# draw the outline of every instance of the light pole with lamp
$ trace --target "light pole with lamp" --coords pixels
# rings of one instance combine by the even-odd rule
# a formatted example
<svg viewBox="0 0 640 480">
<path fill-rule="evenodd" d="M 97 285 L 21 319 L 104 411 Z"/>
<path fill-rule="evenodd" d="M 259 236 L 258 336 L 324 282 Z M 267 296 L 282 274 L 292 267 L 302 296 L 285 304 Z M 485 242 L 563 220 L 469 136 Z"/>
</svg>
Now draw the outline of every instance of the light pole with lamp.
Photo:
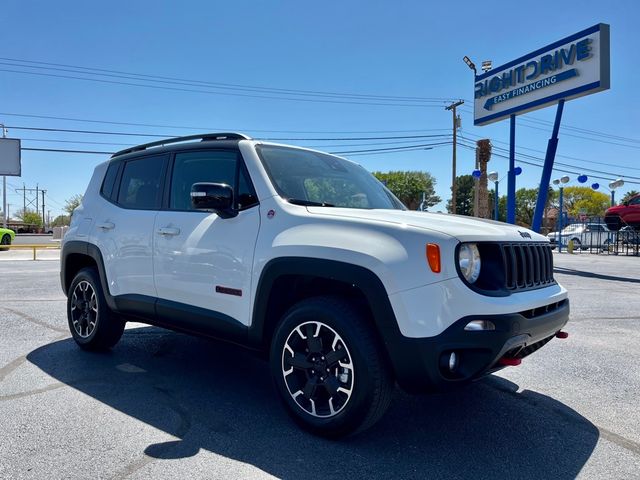
<svg viewBox="0 0 640 480">
<path fill-rule="evenodd" d="M 499 183 L 499 174 L 495 171 L 491 171 L 487 176 L 488 180 L 494 182 L 494 220 L 499 221 L 499 195 L 498 191 Z"/>
<path fill-rule="evenodd" d="M 490 181 L 494 182 L 494 220 L 499 220 L 499 183 L 502 179 L 499 178 L 498 172 L 494 171 L 488 173 L 487 178 Z M 514 168 L 514 172 L 515 176 L 519 176 L 522 172 L 522 168 L 518 166 Z"/>
<path fill-rule="evenodd" d="M 611 193 L 611 207 L 615 206 L 615 193 L 616 189 L 621 187 L 624 185 L 624 181 L 620 178 L 610 183 L 609 184 L 609 189 Z"/>
<path fill-rule="evenodd" d="M 563 226 L 563 193 L 564 185 L 570 181 L 570 177 L 564 176 L 559 179 L 553 180 L 553 184 L 559 186 L 559 210 L 557 227 L 558 237 L 557 246 L 558 244 L 558 252 L 561 252 L 562 248 L 562 238 L 561 233 Z"/>
</svg>

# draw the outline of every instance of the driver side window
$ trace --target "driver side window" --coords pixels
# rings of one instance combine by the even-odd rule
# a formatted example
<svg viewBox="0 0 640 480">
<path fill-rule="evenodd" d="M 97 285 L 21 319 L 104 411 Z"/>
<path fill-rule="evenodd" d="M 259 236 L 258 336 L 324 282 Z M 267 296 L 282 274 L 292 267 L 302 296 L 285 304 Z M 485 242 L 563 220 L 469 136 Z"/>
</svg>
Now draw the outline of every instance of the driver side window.
<svg viewBox="0 0 640 480">
<path fill-rule="evenodd" d="M 210 151 L 197 151 L 177 153 L 175 157 L 172 175 L 169 203 L 169 208 L 173 210 L 193 210 L 190 194 L 192 185 L 199 182 L 218 183 L 226 184 L 234 188 L 235 200 L 235 208 L 243 209 L 257 204 L 257 198 L 252 186 L 243 169 L 240 155 L 238 151 L 226 150 L 212 150 Z"/>
</svg>

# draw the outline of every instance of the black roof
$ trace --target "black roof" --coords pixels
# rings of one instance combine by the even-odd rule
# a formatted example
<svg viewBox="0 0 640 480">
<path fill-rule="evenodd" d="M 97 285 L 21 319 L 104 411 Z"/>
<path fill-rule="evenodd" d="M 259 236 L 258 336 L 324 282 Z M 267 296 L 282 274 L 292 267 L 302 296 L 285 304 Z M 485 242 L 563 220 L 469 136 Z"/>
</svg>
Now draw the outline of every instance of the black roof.
<svg viewBox="0 0 640 480">
<path fill-rule="evenodd" d="M 251 138 L 243 134 L 231 132 L 225 132 L 221 133 L 210 133 L 170 138 L 163 140 L 156 141 L 128 148 L 114 153 L 111 158 L 119 157 L 125 155 L 137 152 L 141 152 L 150 148 L 166 146 L 177 143 L 189 142 L 194 140 L 198 140 L 201 142 L 218 142 L 225 144 L 220 146 L 226 146 L 230 143 L 235 147 L 240 140 L 249 140 Z M 165 149 L 160 149 L 160 151 L 165 151 Z"/>
</svg>

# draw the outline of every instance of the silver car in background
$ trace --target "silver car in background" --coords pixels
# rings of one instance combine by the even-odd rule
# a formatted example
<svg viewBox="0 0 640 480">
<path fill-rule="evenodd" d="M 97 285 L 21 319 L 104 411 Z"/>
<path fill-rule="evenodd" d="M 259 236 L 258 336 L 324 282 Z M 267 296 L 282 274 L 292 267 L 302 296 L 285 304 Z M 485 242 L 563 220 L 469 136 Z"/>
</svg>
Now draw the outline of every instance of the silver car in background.
<svg viewBox="0 0 640 480">
<path fill-rule="evenodd" d="M 614 236 L 605 223 L 575 223 L 567 226 L 560 232 L 552 232 L 547 235 L 553 248 L 557 245 L 558 241 L 562 241 L 562 246 L 566 247 L 570 241 L 573 241 L 574 249 L 586 250 L 589 248 L 607 248 L 614 243 Z"/>
</svg>

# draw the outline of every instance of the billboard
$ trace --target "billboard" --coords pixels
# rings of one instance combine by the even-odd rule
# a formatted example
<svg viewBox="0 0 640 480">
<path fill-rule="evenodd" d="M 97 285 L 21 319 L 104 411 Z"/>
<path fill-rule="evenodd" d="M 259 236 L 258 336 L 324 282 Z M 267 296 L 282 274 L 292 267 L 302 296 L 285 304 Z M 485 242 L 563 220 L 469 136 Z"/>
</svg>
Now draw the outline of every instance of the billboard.
<svg viewBox="0 0 640 480">
<path fill-rule="evenodd" d="M 19 139 L 0 138 L 0 176 L 21 176 L 21 148 Z"/>
<path fill-rule="evenodd" d="M 484 125 L 495 122 L 513 114 L 521 114 L 557 103 L 561 99 L 569 100 L 610 88 L 609 53 L 609 25 L 601 23 L 558 41 L 499 67 L 495 68 L 475 77 L 474 98 L 474 125 Z"/>
</svg>

